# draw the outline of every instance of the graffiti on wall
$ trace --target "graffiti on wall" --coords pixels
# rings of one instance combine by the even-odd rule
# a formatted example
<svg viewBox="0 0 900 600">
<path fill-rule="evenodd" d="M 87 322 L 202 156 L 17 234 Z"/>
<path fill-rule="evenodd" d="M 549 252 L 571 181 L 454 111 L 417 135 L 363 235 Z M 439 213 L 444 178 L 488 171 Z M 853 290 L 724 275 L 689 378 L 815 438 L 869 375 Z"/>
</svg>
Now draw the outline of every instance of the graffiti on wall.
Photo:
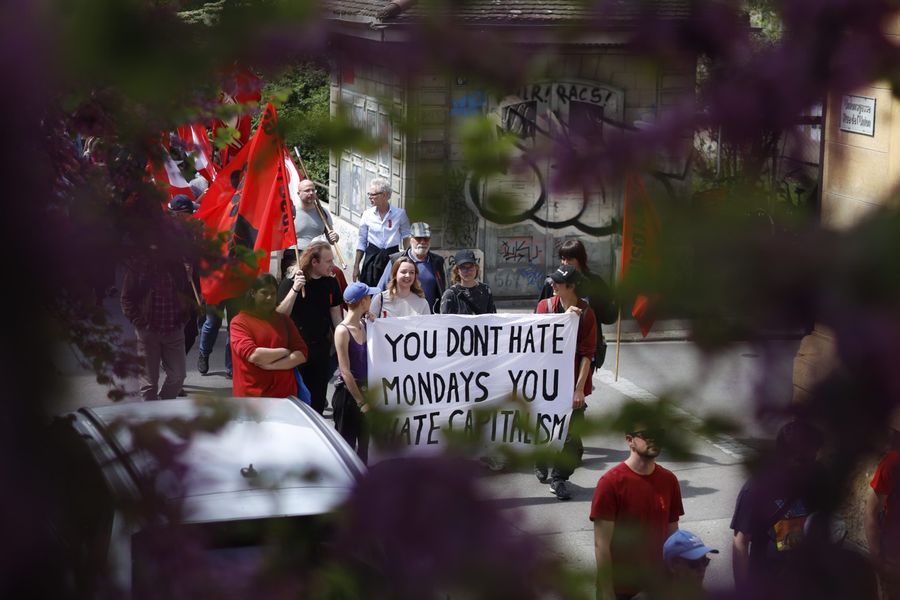
<svg viewBox="0 0 900 600">
<path fill-rule="evenodd" d="M 502 225 L 531 222 L 540 227 L 557 230 L 570 229 L 596 236 L 605 236 L 615 232 L 616 228 L 612 221 L 616 208 L 610 200 L 612 188 L 602 182 L 594 189 L 550 189 L 550 175 L 556 167 L 548 153 L 529 153 L 545 143 L 561 144 L 577 153 L 603 137 L 604 122 L 622 120 L 623 92 L 604 84 L 580 82 L 555 82 L 530 85 L 502 98 L 489 98 L 485 104 L 486 116 L 495 124 L 497 135 L 512 135 L 517 152 L 505 172 L 472 177 L 466 190 L 467 199 L 475 210 L 488 221 Z M 499 206 L 492 198 L 503 198 Z"/>
<path fill-rule="evenodd" d="M 482 114 L 482 108 L 487 100 L 487 94 L 483 91 L 477 91 L 452 102 L 452 107 L 450 112 L 451 116 L 457 117 L 476 116 Z"/>
<path fill-rule="evenodd" d="M 542 239 L 539 246 L 533 238 L 527 237 L 511 237 L 513 238 L 500 239 L 500 256 L 503 261 L 508 263 L 513 262 L 522 262 L 529 263 L 535 260 L 542 260 L 543 251 L 540 247 L 544 244 Z"/>
<path fill-rule="evenodd" d="M 544 273 L 544 269 L 540 266 L 529 263 L 526 268 L 521 268 L 517 270 L 518 274 L 524 278 L 527 286 L 535 286 L 539 288 L 543 286 L 545 278 Z"/>
</svg>

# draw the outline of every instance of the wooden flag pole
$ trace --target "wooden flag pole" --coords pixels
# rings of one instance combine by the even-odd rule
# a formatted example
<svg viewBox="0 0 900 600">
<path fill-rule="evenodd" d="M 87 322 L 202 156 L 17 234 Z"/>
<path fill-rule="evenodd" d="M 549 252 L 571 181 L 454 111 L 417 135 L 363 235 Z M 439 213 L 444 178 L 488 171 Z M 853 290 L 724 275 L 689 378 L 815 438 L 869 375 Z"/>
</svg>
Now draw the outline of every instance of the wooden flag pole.
<svg viewBox="0 0 900 600">
<path fill-rule="evenodd" d="M 297 270 L 296 272 L 298 275 L 300 272 L 299 268 L 300 258 L 300 254 L 299 250 L 295 245 L 294 249 L 296 258 L 296 264 Z M 305 288 L 305 284 L 301 290 L 302 297 L 306 298 Z"/>
<path fill-rule="evenodd" d="M 197 289 L 192 277 L 189 277 L 189 280 L 198 305 L 199 306 L 203 304 L 201 300 Z"/>
<path fill-rule="evenodd" d="M 328 221 L 317 195 L 315 201 L 316 206 L 325 226 L 326 232 L 329 236 L 333 231 L 333 230 L 328 223 Z M 347 264 L 338 245 L 332 244 L 342 269 L 347 269 Z M 305 178 L 311 181 L 307 170 L 300 154 L 295 145 L 294 150 L 304 174 Z M 314 181 L 314 183 L 327 188 L 327 187 Z"/>
<path fill-rule="evenodd" d="M 621 330 L 622 310 L 620 302 L 618 313 L 617 338 L 616 336 L 616 357 L 614 379 L 617 383 L 618 376 L 619 360 L 619 353 L 621 337 Z"/>
</svg>

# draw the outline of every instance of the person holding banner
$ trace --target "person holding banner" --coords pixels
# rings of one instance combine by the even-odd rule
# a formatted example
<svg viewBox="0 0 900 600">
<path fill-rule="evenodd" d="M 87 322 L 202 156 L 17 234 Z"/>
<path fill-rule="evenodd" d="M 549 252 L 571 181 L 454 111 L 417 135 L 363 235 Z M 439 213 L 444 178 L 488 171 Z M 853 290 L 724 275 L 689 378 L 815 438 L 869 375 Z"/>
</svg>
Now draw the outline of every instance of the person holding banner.
<svg viewBox="0 0 900 600">
<path fill-rule="evenodd" d="M 390 280 L 385 291 L 375 296 L 371 304 L 370 312 L 371 318 L 383 318 L 433 314 L 432 313 L 418 280 L 418 268 L 414 260 L 406 256 L 400 256 L 393 264 Z"/>
<path fill-rule="evenodd" d="M 338 326 L 335 332 L 335 346 L 338 359 L 339 371 L 332 400 L 333 414 L 336 429 L 352 448 L 355 448 L 360 459 L 367 465 L 369 433 L 367 421 L 364 413 L 370 409 L 363 395 L 366 390 L 368 373 L 367 352 L 367 335 L 364 320 L 369 311 L 373 295 L 380 293 L 378 289 L 370 287 L 361 282 L 355 282 L 347 287 L 343 296 L 349 307 L 348 314 Z"/>
<path fill-rule="evenodd" d="M 569 500 L 572 494 L 567 490 L 566 482 L 574 471 L 575 466 L 579 460 L 578 449 L 582 447 L 578 430 L 583 422 L 586 408 L 585 398 L 592 393 L 591 364 L 596 349 L 597 339 L 597 322 L 593 311 L 586 301 L 578 297 L 575 287 L 582 276 L 573 265 L 561 265 L 550 277 L 554 296 L 538 303 L 536 314 L 546 314 L 572 312 L 580 315 L 577 337 L 577 346 L 575 360 L 575 374 L 576 380 L 572 405 L 573 409 L 568 432 L 562 451 L 558 453 L 552 471 L 548 474 L 551 480 L 550 491 L 556 495 L 559 500 Z M 534 466 L 534 474 L 541 483 L 547 482 L 548 476 L 547 465 L 539 463 Z"/>
<path fill-rule="evenodd" d="M 231 341 L 234 368 L 233 381 L 233 396 L 238 397 L 271 397 L 280 398 L 298 394 L 298 381 L 293 369 L 306 361 L 308 350 L 294 322 L 275 311 L 278 283 L 273 275 L 264 273 L 255 278 L 250 287 L 248 306 L 231 321 Z"/>
<path fill-rule="evenodd" d="M 493 299 L 491 288 L 487 284 L 477 282 L 480 272 L 473 250 L 464 249 L 457 252 L 451 278 L 454 283 L 441 297 L 440 314 L 457 314 L 470 315 L 493 314 L 497 312 Z"/>
</svg>

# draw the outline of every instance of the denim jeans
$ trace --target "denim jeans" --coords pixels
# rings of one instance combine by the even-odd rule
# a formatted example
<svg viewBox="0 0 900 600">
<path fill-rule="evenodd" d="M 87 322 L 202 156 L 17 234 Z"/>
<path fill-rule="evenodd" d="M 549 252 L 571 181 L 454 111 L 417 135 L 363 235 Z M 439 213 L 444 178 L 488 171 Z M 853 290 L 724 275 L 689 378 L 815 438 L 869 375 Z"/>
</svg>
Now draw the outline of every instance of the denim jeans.
<svg viewBox="0 0 900 600">
<path fill-rule="evenodd" d="M 204 357 L 209 357 L 214 349 L 218 334 L 222 323 L 222 319 L 216 310 L 209 310 L 202 328 L 200 338 L 199 351 Z M 230 343 L 230 333 L 226 328 L 226 348 L 225 365 L 226 371 L 233 371 L 232 359 Z M 220 310 L 225 310 L 223 303 L 216 307 Z M 229 321 L 232 315 L 228 315 Z"/>
</svg>

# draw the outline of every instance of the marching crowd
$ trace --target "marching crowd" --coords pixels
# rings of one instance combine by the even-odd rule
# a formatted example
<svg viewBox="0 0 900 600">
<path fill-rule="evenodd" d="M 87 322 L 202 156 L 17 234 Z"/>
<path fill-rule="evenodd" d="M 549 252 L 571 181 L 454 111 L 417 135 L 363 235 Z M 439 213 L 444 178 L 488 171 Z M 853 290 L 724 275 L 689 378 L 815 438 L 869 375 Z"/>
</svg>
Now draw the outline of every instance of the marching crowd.
<svg viewBox="0 0 900 600">
<path fill-rule="evenodd" d="M 456 252 L 448 281 L 444 258 L 430 250 L 431 230 L 427 223 L 410 223 L 405 210 L 390 205 L 391 187 L 385 179 L 374 179 L 367 193 L 372 207 L 361 218 L 352 283 L 348 284 L 334 262 L 332 247 L 340 238 L 331 228 L 331 215 L 316 208 L 314 183 L 303 180 L 294 222 L 298 244 L 281 252 L 277 277 L 267 272 L 255 278 L 246 297 L 233 298 L 206 312 L 200 334 L 199 372 L 205 375 L 224 313 L 227 320 L 226 376 L 233 379 L 233 396 L 300 397 L 321 414 L 326 408 L 328 383 L 337 372 L 332 403 L 335 427 L 365 462 L 368 456 L 366 323 L 374 319 L 435 313 L 477 315 L 497 312 L 490 287 L 479 280 L 480 266 L 472 249 Z M 871 554 L 869 560 L 841 546 L 847 531 L 841 520 L 825 512 L 820 487 L 829 475 L 815 457 L 823 440 L 816 428 L 799 419 L 781 428 L 776 441 L 775 463 L 745 485 L 738 496 L 731 525 L 733 531 L 732 566 L 737 589 L 754 591 L 754 598 L 775 589 L 846 598 L 878 598 L 876 571 L 896 586 L 900 549 L 900 445 L 887 455 L 874 475 L 865 512 L 865 526 Z M 665 430 L 655 422 L 631 422 L 623 428 L 630 456 L 599 478 L 590 508 L 597 568 L 597 598 L 697 598 L 714 550 L 696 536 L 677 527 L 684 510 L 677 476 L 655 462 L 665 441 Z M 140 383 L 143 401 L 183 395 L 187 353 L 194 341 L 186 332 L 197 331 L 191 287 L 196 287 L 196 263 L 129 266 L 121 295 L 122 311 L 136 328 L 139 347 L 148 362 Z M 577 430 L 592 391 L 592 371 L 603 363 L 606 346 L 598 323 L 614 323 L 617 310 L 608 286 L 588 266 L 585 248 L 579 240 L 567 240 L 558 250 L 561 266 L 550 275 L 536 305 L 535 313 L 575 312 L 579 317 L 570 431 Z M 553 464 L 535 464 L 533 474 L 561 500 L 572 498 L 566 483 L 584 453 L 580 438 L 570 433 Z M 173 218 L 188 218 L 197 206 L 188 196 L 176 196 L 168 206 Z M 799 577 L 799 561 L 815 561 L 816 580 Z M 503 468 L 496 456 L 483 459 L 490 468 Z M 159 389 L 160 364 L 167 378 Z"/>
</svg>

